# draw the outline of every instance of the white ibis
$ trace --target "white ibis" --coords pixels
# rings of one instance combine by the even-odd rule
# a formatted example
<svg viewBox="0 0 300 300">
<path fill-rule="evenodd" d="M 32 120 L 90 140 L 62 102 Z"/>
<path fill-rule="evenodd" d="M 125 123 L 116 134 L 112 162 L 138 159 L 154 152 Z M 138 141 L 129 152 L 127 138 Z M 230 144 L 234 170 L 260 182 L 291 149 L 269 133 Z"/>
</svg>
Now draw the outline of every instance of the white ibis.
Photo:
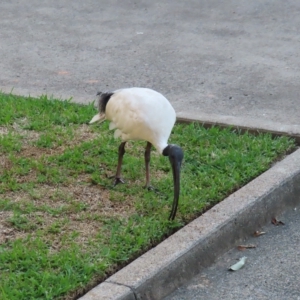
<svg viewBox="0 0 300 300">
<path fill-rule="evenodd" d="M 111 121 L 109 128 L 111 130 L 115 129 L 114 138 L 120 137 L 122 141 L 119 148 L 118 164 L 114 184 L 125 183 L 121 177 L 121 168 L 123 156 L 125 152 L 125 145 L 128 140 L 142 140 L 147 141 L 145 152 L 146 182 L 146 187 L 150 190 L 150 176 L 149 167 L 151 146 L 153 145 L 157 150 L 161 154 L 169 157 L 173 173 L 174 187 L 174 198 L 171 212 L 169 219 L 174 220 L 176 213 L 178 204 L 180 189 L 180 170 L 183 157 L 183 151 L 179 146 L 167 143 L 176 119 L 176 115 L 175 111 L 168 100 L 161 94 L 153 90 L 145 88 L 128 88 L 117 90 L 113 92 L 98 93 L 99 98 L 98 103 L 99 113 L 92 118 L 91 123 L 107 119 Z"/>
</svg>

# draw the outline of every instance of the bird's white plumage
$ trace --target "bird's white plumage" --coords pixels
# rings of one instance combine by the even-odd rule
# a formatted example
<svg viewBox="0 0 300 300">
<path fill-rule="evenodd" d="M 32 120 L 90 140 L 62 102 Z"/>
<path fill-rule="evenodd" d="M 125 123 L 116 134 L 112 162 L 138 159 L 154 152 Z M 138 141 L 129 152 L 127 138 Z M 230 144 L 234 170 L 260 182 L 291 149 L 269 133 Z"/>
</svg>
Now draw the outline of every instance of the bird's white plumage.
<svg viewBox="0 0 300 300">
<path fill-rule="evenodd" d="M 175 111 L 168 100 L 161 94 L 153 90 L 145 88 L 128 88 L 115 91 L 107 103 L 105 114 L 107 120 L 111 120 L 110 129 L 116 129 L 115 133 L 115 137 L 120 137 L 122 141 L 135 140 L 143 140 L 148 141 L 161 153 L 166 146 L 171 132 L 176 120 L 176 115 Z"/>
<path fill-rule="evenodd" d="M 151 188 L 149 170 L 151 144 L 162 154 L 168 156 L 172 167 L 174 186 L 174 198 L 171 212 L 169 219 L 173 220 L 176 214 L 180 191 L 180 169 L 183 156 L 183 151 L 179 146 L 167 144 L 171 132 L 176 120 L 176 115 L 175 111 L 168 100 L 161 94 L 153 90 L 145 88 L 128 88 L 115 91 L 112 93 L 99 93 L 99 114 L 93 117 L 90 123 L 101 121 L 107 119 L 111 121 L 108 129 L 115 130 L 114 134 L 115 138 L 121 137 L 122 141 L 119 148 L 118 164 L 114 182 L 114 185 L 124 182 L 121 177 L 121 169 L 123 157 L 125 150 L 125 143 L 129 140 L 144 140 L 148 142 L 145 151 L 146 187 Z"/>
</svg>

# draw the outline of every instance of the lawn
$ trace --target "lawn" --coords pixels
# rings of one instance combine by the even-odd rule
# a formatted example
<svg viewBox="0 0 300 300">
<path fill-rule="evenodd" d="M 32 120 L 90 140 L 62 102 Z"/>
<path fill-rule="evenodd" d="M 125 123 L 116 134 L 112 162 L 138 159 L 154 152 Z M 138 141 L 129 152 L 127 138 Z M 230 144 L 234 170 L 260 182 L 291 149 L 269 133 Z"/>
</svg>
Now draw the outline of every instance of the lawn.
<svg viewBox="0 0 300 300">
<path fill-rule="evenodd" d="M 113 138 L 113 132 L 108 131 L 108 122 L 97 125 L 87 125 L 96 112 L 93 104 L 81 105 L 66 101 L 53 100 L 43 96 L 38 99 L 0 94 L 0 299 L 74 299 L 186 224 L 270 167 L 273 163 L 295 148 L 295 142 L 287 137 L 272 138 L 269 134 L 254 135 L 216 127 L 206 129 L 197 124 L 176 124 L 169 141 L 183 147 L 185 155 L 182 167 L 181 192 L 177 216 L 174 221 L 167 221 L 173 199 L 172 175 L 168 158 L 159 155 L 153 150 L 151 154 L 151 182 L 158 192 L 145 190 L 144 151 L 145 142 L 133 142 L 127 144 L 122 173 L 126 183 L 112 187 L 112 177 L 116 171 L 119 141 Z"/>
</svg>

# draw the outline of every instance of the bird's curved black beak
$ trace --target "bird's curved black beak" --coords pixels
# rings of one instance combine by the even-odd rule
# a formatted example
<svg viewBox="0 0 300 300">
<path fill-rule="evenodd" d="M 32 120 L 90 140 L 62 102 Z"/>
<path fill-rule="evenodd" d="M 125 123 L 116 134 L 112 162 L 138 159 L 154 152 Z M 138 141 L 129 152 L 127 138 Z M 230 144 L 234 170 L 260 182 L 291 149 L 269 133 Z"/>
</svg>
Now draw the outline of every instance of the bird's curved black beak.
<svg viewBox="0 0 300 300">
<path fill-rule="evenodd" d="M 174 220 L 174 219 L 176 215 L 178 205 L 180 190 L 180 175 L 181 165 L 183 158 L 183 152 L 181 148 L 179 146 L 175 145 L 169 145 L 163 150 L 163 155 L 168 156 L 169 156 L 170 163 L 172 167 L 174 186 L 174 198 L 171 212 L 169 218 L 169 220 Z"/>
</svg>

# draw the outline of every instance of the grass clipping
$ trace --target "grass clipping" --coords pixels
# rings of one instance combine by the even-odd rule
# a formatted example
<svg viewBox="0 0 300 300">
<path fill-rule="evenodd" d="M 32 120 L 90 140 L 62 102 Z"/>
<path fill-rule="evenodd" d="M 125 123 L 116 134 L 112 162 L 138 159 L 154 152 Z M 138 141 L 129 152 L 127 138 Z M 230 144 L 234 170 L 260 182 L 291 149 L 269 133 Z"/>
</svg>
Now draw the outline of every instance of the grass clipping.
<svg viewBox="0 0 300 300">
<path fill-rule="evenodd" d="M 284 137 L 274 139 L 268 134 L 253 136 L 215 127 L 206 130 L 198 124 L 176 125 L 171 135 L 170 142 L 180 145 L 186 153 L 182 167 L 181 194 L 177 218 L 173 221 L 167 221 L 172 202 L 173 190 L 172 176 L 168 160 L 152 150 L 151 159 L 151 183 L 160 193 L 144 190 L 145 177 L 143 153 L 145 142 L 127 143 L 122 170 L 122 174 L 127 183 L 113 188 L 111 176 L 115 174 L 119 141 L 115 140 L 106 123 L 90 126 L 86 125 L 96 112 L 93 104 L 87 106 L 42 97 L 38 99 L 0 94 L 0 295 L 0 299 L 72 299 L 83 293 L 151 247 L 266 170 L 276 160 L 295 147 L 294 141 Z"/>
</svg>

